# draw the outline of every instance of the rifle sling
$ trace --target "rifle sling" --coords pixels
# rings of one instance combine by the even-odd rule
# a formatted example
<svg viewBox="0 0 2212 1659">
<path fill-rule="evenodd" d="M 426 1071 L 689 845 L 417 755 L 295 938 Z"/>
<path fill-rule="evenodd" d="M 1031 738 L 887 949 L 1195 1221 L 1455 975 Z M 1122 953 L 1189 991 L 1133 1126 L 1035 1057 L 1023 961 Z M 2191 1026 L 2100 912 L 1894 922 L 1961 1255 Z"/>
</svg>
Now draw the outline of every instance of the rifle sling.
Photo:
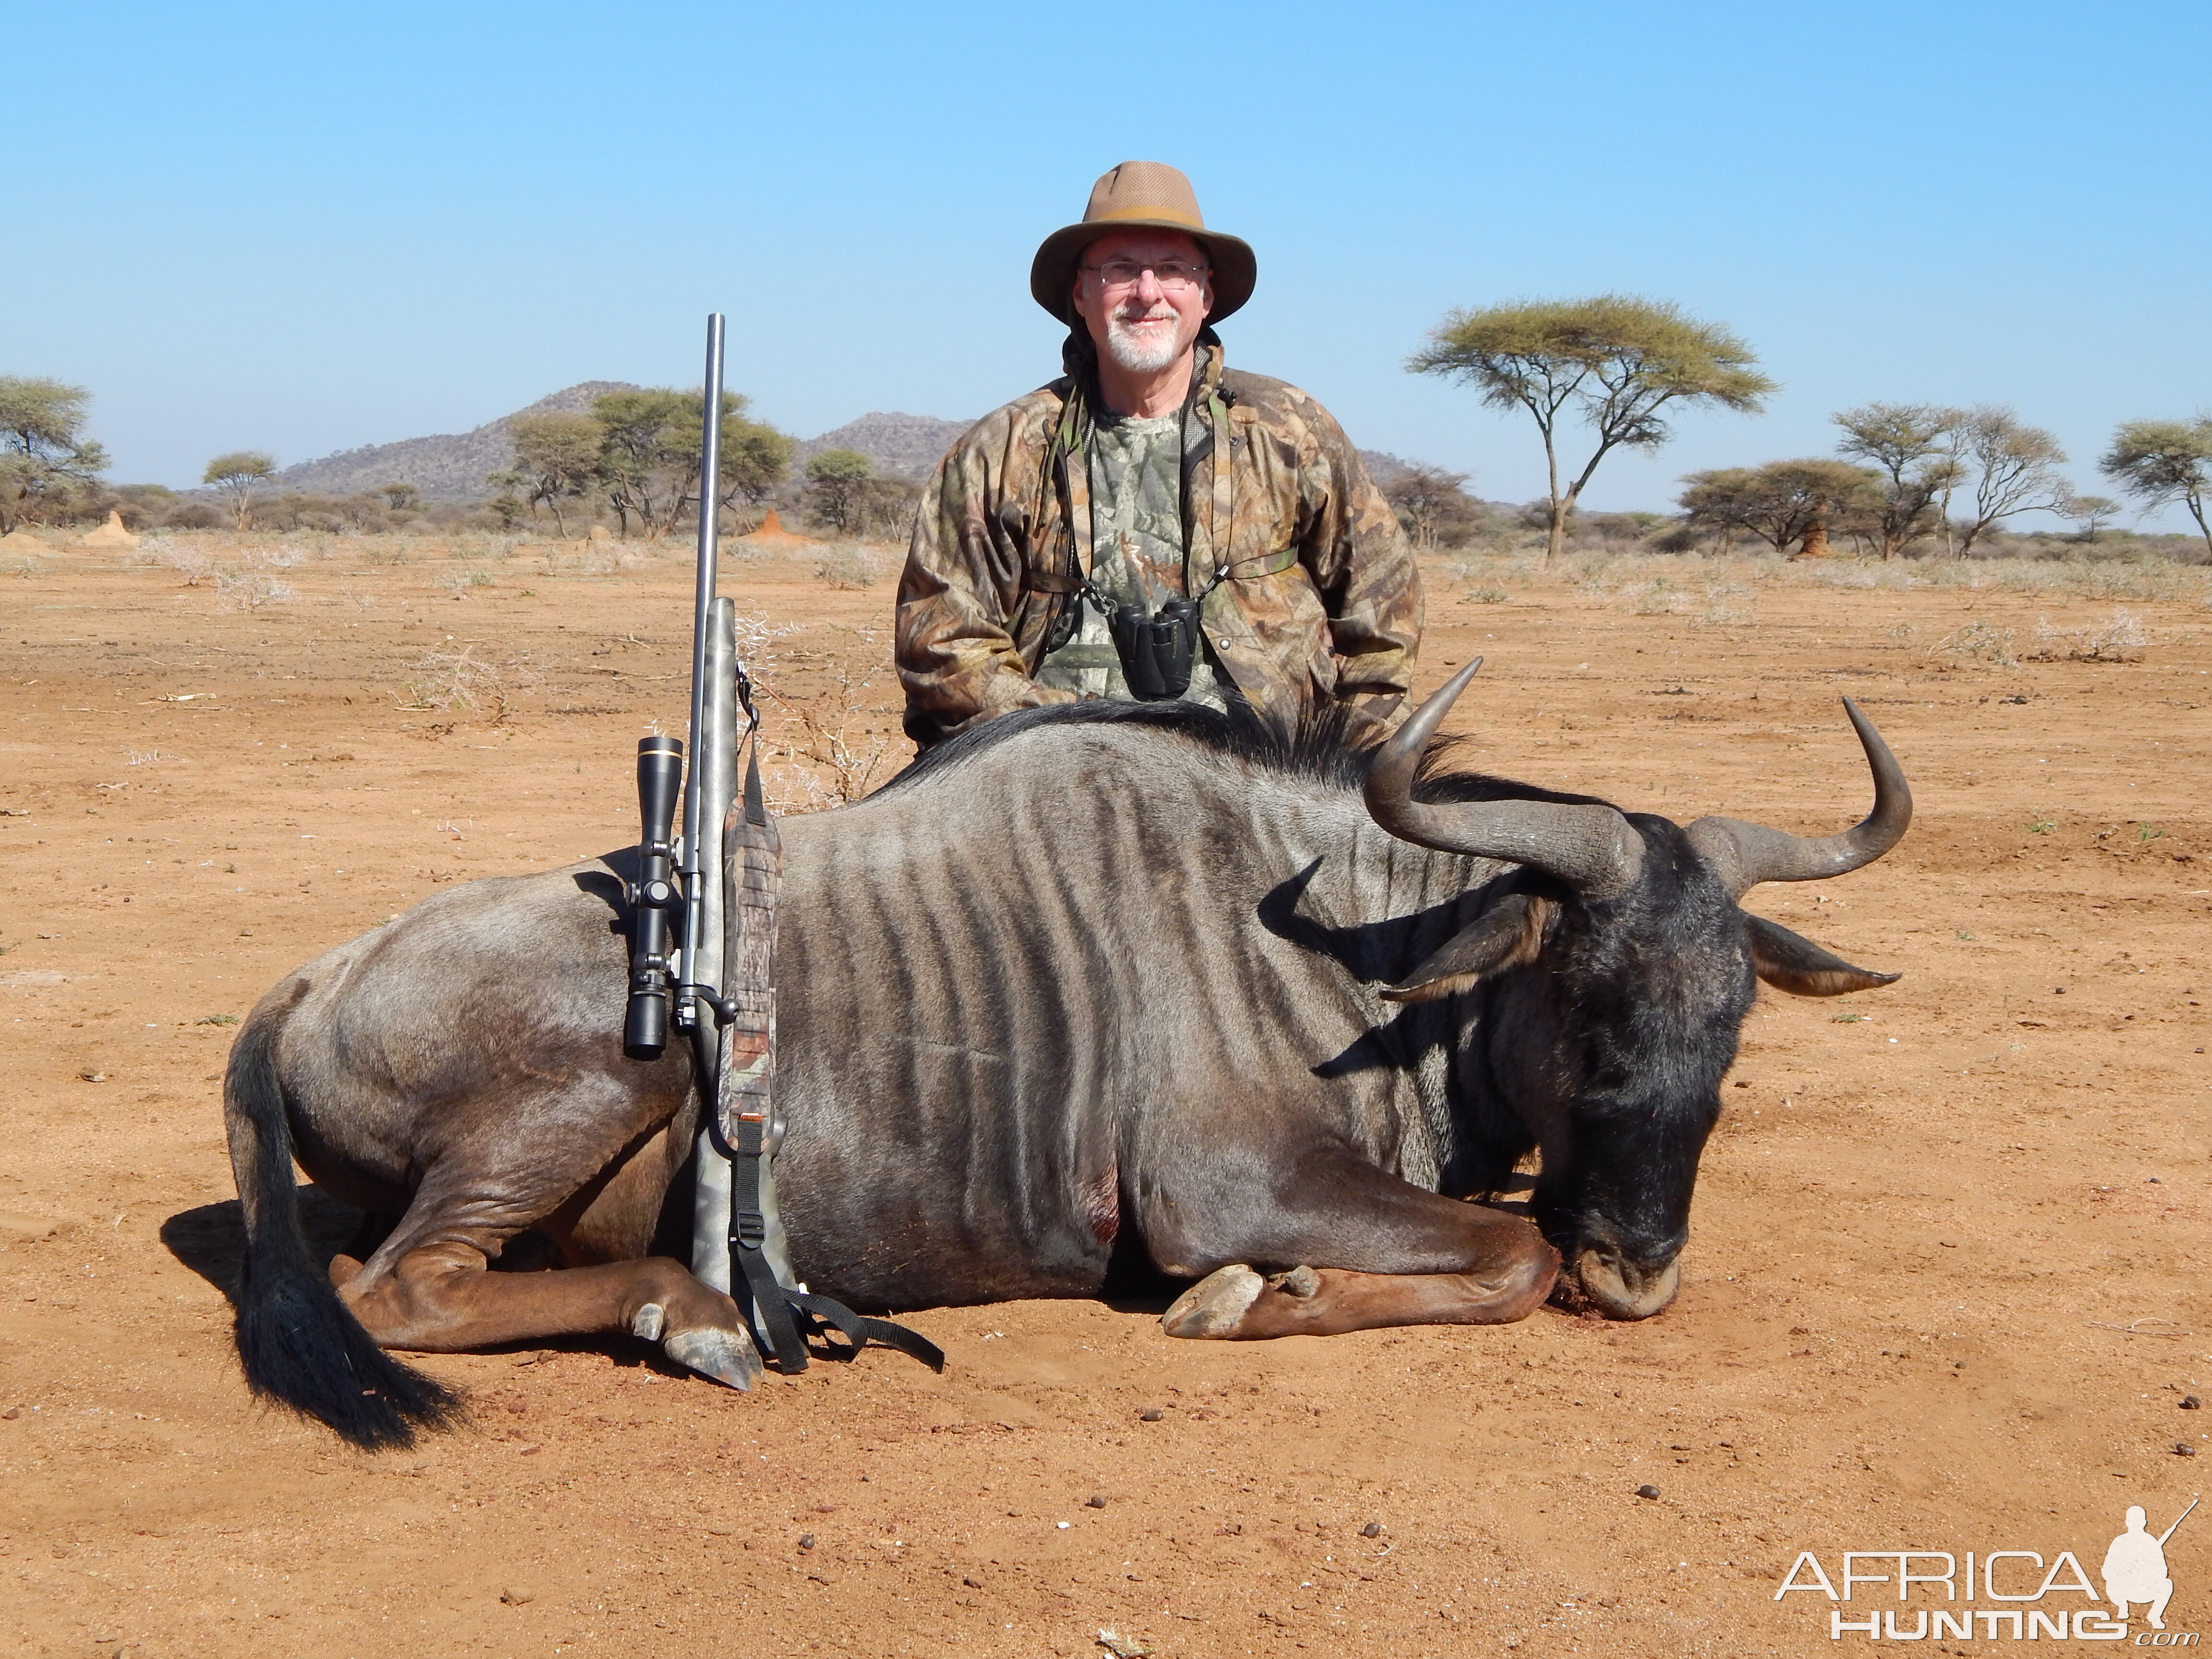
<svg viewBox="0 0 2212 1659">
<path fill-rule="evenodd" d="M 805 1370 L 810 1362 L 805 1337 L 834 1329 L 845 1340 L 827 1344 L 831 1357 L 850 1360 L 872 1340 L 908 1354 L 941 1372 L 945 1357 L 937 1345 L 896 1323 L 857 1315 L 832 1298 L 785 1286 L 778 1279 L 767 1254 L 764 1198 L 773 1179 L 767 1141 L 773 1077 L 772 986 L 739 981 L 772 979 L 759 968 L 773 961 L 772 943 L 781 871 L 781 843 L 766 809 L 759 772 L 757 717 L 742 800 L 742 823 L 732 837 L 737 860 L 726 865 L 740 901 L 727 910 L 733 933 L 726 958 L 736 970 L 726 973 L 725 1003 L 749 1029 L 760 1063 L 748 1066 L 726 1103 L 720 1040 L 707 1036 L 704 1022 L 696 1024 L 706 1118 L 715 1148 L 731 1161 L 730 1243 L 732 1291 L 742 1279 L 748 1295 L 738 1298 L 763 1358 L 787 1375 Z M 745 950 L 736 935 L 749 927 L 762 929 L 767 938 L 747 942 L 772 948 Z M 750 690 L 740 679 L 740 696 Z"/>
</svg>

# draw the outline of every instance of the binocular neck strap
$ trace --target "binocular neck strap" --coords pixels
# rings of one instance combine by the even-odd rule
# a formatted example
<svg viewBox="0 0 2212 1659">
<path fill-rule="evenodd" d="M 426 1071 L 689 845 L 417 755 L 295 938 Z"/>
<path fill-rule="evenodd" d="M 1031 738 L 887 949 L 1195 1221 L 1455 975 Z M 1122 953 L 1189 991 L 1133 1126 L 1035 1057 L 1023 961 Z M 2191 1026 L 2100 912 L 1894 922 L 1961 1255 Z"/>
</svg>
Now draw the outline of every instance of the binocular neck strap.
<svg viewBox="0 0 2212 1659">
<path fill-rule="evenodd" d="M 1072 536 L 1074 568 L 1068 574 L 1073 585 L 1069 591 L 1079 592 L 1091 582 L 1094 555 L 1088 461 L 1090 416 L 1079 386 L 1070 389 L 1054 446 L 1054 459 L 1062 486 L 1062 497 L 1067 527 Z"/>
<path fill-rule="evenodd" d="M 1233 524 L 1233 498 L 1232 447 L 1229 410 L 1225 401 L 1217 392 L 1207 398 L 1212 432 L 1212 495 L 1208 526 L 1208 544 L 1214 573 L 1205 591 L 1208 592 L 1220 582 L 1230 564 Z M 1191 588 L 1187 570 L 1185 584 L 1186 592 Z M 1204 592 L 1193 597 L 1202 600 Z"/>
</svg>

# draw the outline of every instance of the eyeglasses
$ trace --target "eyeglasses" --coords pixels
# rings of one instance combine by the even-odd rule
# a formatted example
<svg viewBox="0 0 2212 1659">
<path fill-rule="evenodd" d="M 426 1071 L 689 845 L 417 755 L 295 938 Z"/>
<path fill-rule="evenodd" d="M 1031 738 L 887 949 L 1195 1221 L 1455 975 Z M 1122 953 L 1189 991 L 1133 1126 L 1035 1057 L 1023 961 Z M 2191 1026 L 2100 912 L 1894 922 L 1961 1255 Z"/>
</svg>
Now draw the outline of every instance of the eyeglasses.
<svg viewBox="0 0 2212 1659">
<path fill-rule="evenodd" d="M 1146 261 L 1112 259 L 1097 265 L 1085 265 L 1081 268 L 1099 276 L 1103 289 L 1111 291 L 1135 287 L 1145 270 L 1151 270 L 1162 290 L 1179 293 L 1197 285 L 1209 274 L 1210 267 L 1176 259 Z"/>
</svg>

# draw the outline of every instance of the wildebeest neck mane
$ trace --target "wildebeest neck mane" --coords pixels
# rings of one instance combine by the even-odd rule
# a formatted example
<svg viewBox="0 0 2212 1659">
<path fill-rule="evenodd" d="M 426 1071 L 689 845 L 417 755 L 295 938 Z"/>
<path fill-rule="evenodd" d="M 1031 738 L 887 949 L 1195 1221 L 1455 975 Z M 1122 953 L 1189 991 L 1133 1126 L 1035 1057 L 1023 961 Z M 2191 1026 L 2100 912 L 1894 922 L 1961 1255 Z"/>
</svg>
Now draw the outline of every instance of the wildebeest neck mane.
<svg viewBox="0 0 2212 1659">
<path fill-rule="evenodd" d="M 1042 726 L 1106 725 L 1144 728 L 1285 778 L 1354 793 L 1362 788 L 1376 751 L 1371 740 L 1361 741 L 1373 728 L 1340 704 L 1313 710 L 1293 729 L 1285 730 L 1240 708 L 1226 712 L 1183 702 L 1146 703 L 1103 700 L 1021 710 L 990 720 L 930 748 L 875 793 L 878 796 L 927 785 L 1015 738 Z M 1597 804 L 1595 797 L 1545 788 L 1449 764 L 1456 751 L 1474 739 L 1455 735 L 1434 744 L 1424 761 L 1417 791 L 1419 799 L 1444 803 L 1508 799 L 1572 805 Z"/>
</svg>

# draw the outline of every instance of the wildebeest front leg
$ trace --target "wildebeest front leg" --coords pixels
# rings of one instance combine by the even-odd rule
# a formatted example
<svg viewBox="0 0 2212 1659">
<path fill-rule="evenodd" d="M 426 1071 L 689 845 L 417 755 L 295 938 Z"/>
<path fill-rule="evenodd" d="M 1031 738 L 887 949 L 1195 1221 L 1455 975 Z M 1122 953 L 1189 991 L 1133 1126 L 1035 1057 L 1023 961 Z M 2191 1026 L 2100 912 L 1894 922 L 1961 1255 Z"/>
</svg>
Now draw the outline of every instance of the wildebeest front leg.
<svg viewBox="0 0 2212 1659">
<path fill-rule="evenodd" d="M 1170 1336 L 1252 1340 L 1425 1323 L 1504 1323 L 1523 1318 L 1546 1300 L 1559 1270 L 1559 1256 L 1527 1220 L 1429 1192 L 1361 1160 L 1348 1150 L 1331 1148 L 1310 1152 L 1269 1181 L 1254 1169 L 1240 1193 L 1191 1190 L 1182 1180 L 1143 1208 L 1156 1260 L 1167 1270 L 1206 1273 L 1163 1317 Z"/>
<path fill-rule="evenodd" d="M 1558 1271 L 1555 1261 L 1549 1270 L 1534 1274 L 1519 1266 L 1495 1274 L 1389 1275 L 1302 1267 L 1288 1273 L 1263 1277 L 1249 1267 L 1234 1265 L 1218 1270 L 1180 1297 L 1162 1320 L 1166 1334 L 1176 1337 L 1254 1340 L 1298 1334 L 1330 1335 L 1357 1330 L 1419 1324 L 1486 1324 L 1513 1322 L 1542 1303 Z"/>
</svg>

